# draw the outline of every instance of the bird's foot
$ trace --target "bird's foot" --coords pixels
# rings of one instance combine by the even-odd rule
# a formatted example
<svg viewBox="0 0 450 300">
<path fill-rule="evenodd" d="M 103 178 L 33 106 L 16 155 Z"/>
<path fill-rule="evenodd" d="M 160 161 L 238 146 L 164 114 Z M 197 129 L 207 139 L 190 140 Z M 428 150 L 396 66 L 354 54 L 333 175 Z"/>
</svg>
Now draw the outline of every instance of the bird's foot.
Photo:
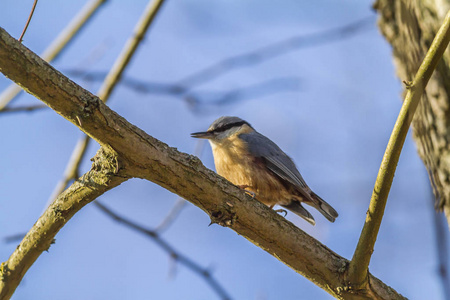
<svg viewBox="0 0 450 300">
<path fill-rule="evenodd" d="M 256 194 L 255 192 L 247 190 L 248 187 L 251 187 L 247 185 L 238 185 L 238 187 L 244 190 L 246 194 L 247 193 L 249 195 L 253 198 L 255 198 Z"/>
<path fill-rule="evenodd" d="M 285 214 L 284 217 L 288 216 L 287 215 L 287 211 L 283 209 L 278 209 L 273 211 L 276 211 L 274 212 L 280 213 L 284 213 Z"/>
</svg>

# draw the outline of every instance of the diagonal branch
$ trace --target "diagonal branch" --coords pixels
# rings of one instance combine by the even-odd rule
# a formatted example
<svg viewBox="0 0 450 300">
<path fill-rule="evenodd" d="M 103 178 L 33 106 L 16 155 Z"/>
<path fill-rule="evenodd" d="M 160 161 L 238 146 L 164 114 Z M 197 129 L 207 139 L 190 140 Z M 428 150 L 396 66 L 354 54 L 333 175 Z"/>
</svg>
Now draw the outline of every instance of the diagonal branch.
<svg viewBox="0 0 450 300">
<path fill-rule="evenodd" d="M 299 80 L 295 77 L 279 77 L 243 87 L 233 89 L 226 91 L 209 91 L 203 90 L 195 93 L 191 92 L 186 95 L 182 96 L 181 100 L 185 102 L 193 112 L 198 112 L 205 109 L 209 106 L 221 106 L 238 102 L 241 102 L 271 95 L 277 93 L 295 91 L 299 89 Z M 169 85 L 166 89 L 162 89 L 156 85 L 151 83 L 143 83 L 130 78 L 125 77 L 119 82 L 128 88 L 130 88 L 139 93 L 167 93 L 173 96 L 180 96 L 178 92 L 175 92 Z M 46 105 L 41 104 L 39 105 L 21 106 L 13 107 L 9 106 L 2 110 L 0 110 L 0 114 L 4 113 L 27 112 L 48 109 Z M 69 180 L 76 177 L 72 176 L 67 179 Z M 67 167 L 71 166 L 70 162 Z M 130 84 L 133 80 L 133 85 Z M 49 198 L 54 200 L 54 197 Z"/>
<path fill-rule="evenodd" d="M 0 109 L 0 114 L 7 113 L 30 112 L 33 112 L 39 110 L 45 109 L 45 108 L 49 109 L 48 108 L 46 105 L 40 104 L 35 104 L 37 105 L 23 106 L 11 107 L 7 107 L 1 110 Z"/>
<path fill-rule="evenodd" d="M 253 97 L 264 96 L 275 92 L 297 90 L 300 84 L 300 80 L 296 77 L 279 77 L 267 80 L 251 85 L 227 91 L 217 91 L 203 90 L 196 92 L 189 92 L 190 87 L 186 86 L 182 86 L 175 84 L 167 84 L 140 80 L 132 77 L 127 76 L 121 80 L 121 84 L 125 87 L 137 92 L 135 93 L 168 95 L 181 97 L 191 104 L 197 105 L 201 104 L 220 105 L 230 102 L 234 102 Z M 98 81 L 103 80 L 105 76 L 105 72 L 87 72 L 76 70 L 68 70 L 64 72 L 72 77 L 78 77 L 88 81 Z"/>
<path fill-rule="evenodd" d="M 373 276 L 369 274 L 369 283 L 364 290 L 350 290 L 343 276 L 349 262 L 261 203 L 247 195 L 240 189 L 203 166 L 198 158 L 181 152 L 150 136 L 140 129 L 130 123 L 109 108 L 97 97 L 82 88 L 59 72 L 9 35 L 6 31 L 0 28 L 0 71 L 50 107 L 102 145 L 113 148 L 121 159 L 124 175 L 149 180 L 186 199 L 207 213 L 213 222 L 230 228 L 307 278 L 332 295 L 341 299 L 362 299 L 366 297 L 376 297 L 380 299 L 404 299 L 401 295 Z"/>
<path fill-rule="evenodd" d="M 73 19 L 67 26 L 44 52 L 41 57 L 48 62 L 49 62 L 55 59 L 82 28 L 91 18 L 98 9 L 106 0 L 91 0 Z M 12 84 L 4 90 L 0 95 L 0 110 L 2 110 L 19 94 L 22 89 L 15 84 Z"/>
<path fill-rule="evenodd" d="M 378 234 L 388 196 L 400 155 L 408 130 L 418 104 L 422 96 L 424 90 L 429 80 L 444 52 L 450 40 L 450 10 L 444 21 L 422 63 L 415 77 L 413 82 L 406 83 L 408 91 L 388 143 L 378 174 L 363 229 L 352 259 L 349 268 L 348 278 L 351 284 L 358 287 L 367 283 L 368 268 L 370 260 Z"/>
<path fill-rule="evenodd" d="M 295 36 L 243 54 L 228 57 L 201 70 L 193 73 L 178 81 L 176 85 L 191 88 L 212 80 L 227 73 L 236 69 L 252 66 L 275 58 L 293 51 L 297 49 L 302 48 L 320 45 L 342 40 L 351 37 L 368 29 L 373 28 L 374 16 L 369 16 L 340 27 L 334 28 L 316 33 Z"/>
<path fill-rule="evenodd" d="M 197 274 L 203 278 L 211 287 L 218 295 L 220 299 L 227 300 L 232 299 L 225 290 L 220 284 L 213 276 L 211 272 L 207 269 L 200 266 L 195 262 L 189 258 L 179 252 L 171 245 L 167 241 L 163 239 L 157 231 L 146 228 L 117 214 L 103 204 L 95 200 L 94 204 L 104 213 L 110 217 L 114 220 L 138 232 L 143 234 L 151 239 L 158 245 L 163 249 L 174 259 L 185 266 L 189 269 Z"/>
</svg>

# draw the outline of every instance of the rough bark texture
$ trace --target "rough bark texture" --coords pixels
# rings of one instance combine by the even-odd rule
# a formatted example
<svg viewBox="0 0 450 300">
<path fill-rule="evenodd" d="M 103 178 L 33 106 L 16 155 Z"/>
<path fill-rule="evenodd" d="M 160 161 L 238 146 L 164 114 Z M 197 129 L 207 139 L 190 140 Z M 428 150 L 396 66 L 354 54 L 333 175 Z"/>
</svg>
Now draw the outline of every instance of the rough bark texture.
<svg viewBox="0 0 450 300">
<path fill-rule="evenodd" d="M 436 209 L 444 211 L 450 225 L 450 122 L 449 100 L 450 86 L 450 51 L 448 48 L 428 84 L 413 121 L 413 136 L 416 142 L 419 154 L 427 168 L 436 198 Z M 403 81 L 410 81 L 416 72 L 447 12 L 450 8 L 450 0 L 435 1 L 427 0 L 378 0 L 374 6 L 380 14 L 379 27 L 393 49 L 393 56 L 399 78 Z"/>
<path fill-rule="evenodd" d="M 312 281 L 338 299 L 405 299 L 401 296 L 369 273 L 368 282 L 364 289 L 355 290 L 348 286 L 345 276 L 349 261 L 335 253 L 322 244 L 264 205 L 247 195 L 241 190 L 202 165 L 198 158 L 180 152 L 153 138 L 108 108 L 102 101 L 67 78 L 14 39 L 0 28 L 0 71 L 75 125 L 106 148 L 117 154 L 119 178 L 136 177 L 146 179 L 156 183 L 188 200 L 209 214 L 213 222 L 229 227 Z M 7 268 L 1 268 L 0 273 L 0 281 L 12 280 Z M 42 249 L 48 246 L 48 241 L 41 246 L 33 243 L 33 249 Z M 65 224 L 59 223 L 58 230 Z M 53 230 L 52 235 L 56 234 L 57 230 Z M 46 235 L 46 230 L 40 233 Z M 31 264 L 24 267 L 29 268 Z"/>
</svg>

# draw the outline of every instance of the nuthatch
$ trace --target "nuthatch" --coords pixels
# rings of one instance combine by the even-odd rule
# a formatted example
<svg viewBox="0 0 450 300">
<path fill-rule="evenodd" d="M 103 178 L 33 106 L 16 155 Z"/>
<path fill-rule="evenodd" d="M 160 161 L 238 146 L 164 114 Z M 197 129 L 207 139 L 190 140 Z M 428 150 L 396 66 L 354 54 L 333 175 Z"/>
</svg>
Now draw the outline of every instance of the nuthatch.
<svg viewBox="0 0 450 300">
<path fill-rule="evenodd" d="M 335 209 L 317 195 L 308 187 L 291 158 L 287 155 L 271 140 L 258 132 L 247 122 L 237 117 L 224 116 L 213 122 L 206 132 L 191 133 L 191 137 L 208 139 L 212 148 L 217 173 L 236 185 L 249 191 L 261 202 L 272 208 L 277 204 L 292 211 L 313 225 L 315 225 L 315 221 L 312 215 L 302 206 L 301 201 L 315 208 L 330 221 L 334 222 L 338 214 Z"/>
</svg>

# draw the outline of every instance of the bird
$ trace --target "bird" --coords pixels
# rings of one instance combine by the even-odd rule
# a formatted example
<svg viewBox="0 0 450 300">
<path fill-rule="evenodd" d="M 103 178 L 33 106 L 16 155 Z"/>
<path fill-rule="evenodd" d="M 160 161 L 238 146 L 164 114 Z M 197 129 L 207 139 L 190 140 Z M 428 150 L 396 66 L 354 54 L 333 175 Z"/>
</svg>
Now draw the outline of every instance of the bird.
<svg viewBox="0 0 450 300">
<path fill-rule="evenodd" d="M 213 122 L 205 132 L 195 132 L 190 135 L 195 138 L 208 139 L 212 149 L 217 173 L 232 183 L 246 190 L 258 200 L 271 208 L 278 205 L 291 211 L 315 226 L 315 218 L 303 207 L 302 202 L 316 209 L 327 219 L 333 223 L 338 216 L 337 211 L 329 204 L 311 190 L 304 180 L 292 159 L 271 140 L 254 129 L 247 121 L 235 116 L 222 116 Z"/>
</svg>

